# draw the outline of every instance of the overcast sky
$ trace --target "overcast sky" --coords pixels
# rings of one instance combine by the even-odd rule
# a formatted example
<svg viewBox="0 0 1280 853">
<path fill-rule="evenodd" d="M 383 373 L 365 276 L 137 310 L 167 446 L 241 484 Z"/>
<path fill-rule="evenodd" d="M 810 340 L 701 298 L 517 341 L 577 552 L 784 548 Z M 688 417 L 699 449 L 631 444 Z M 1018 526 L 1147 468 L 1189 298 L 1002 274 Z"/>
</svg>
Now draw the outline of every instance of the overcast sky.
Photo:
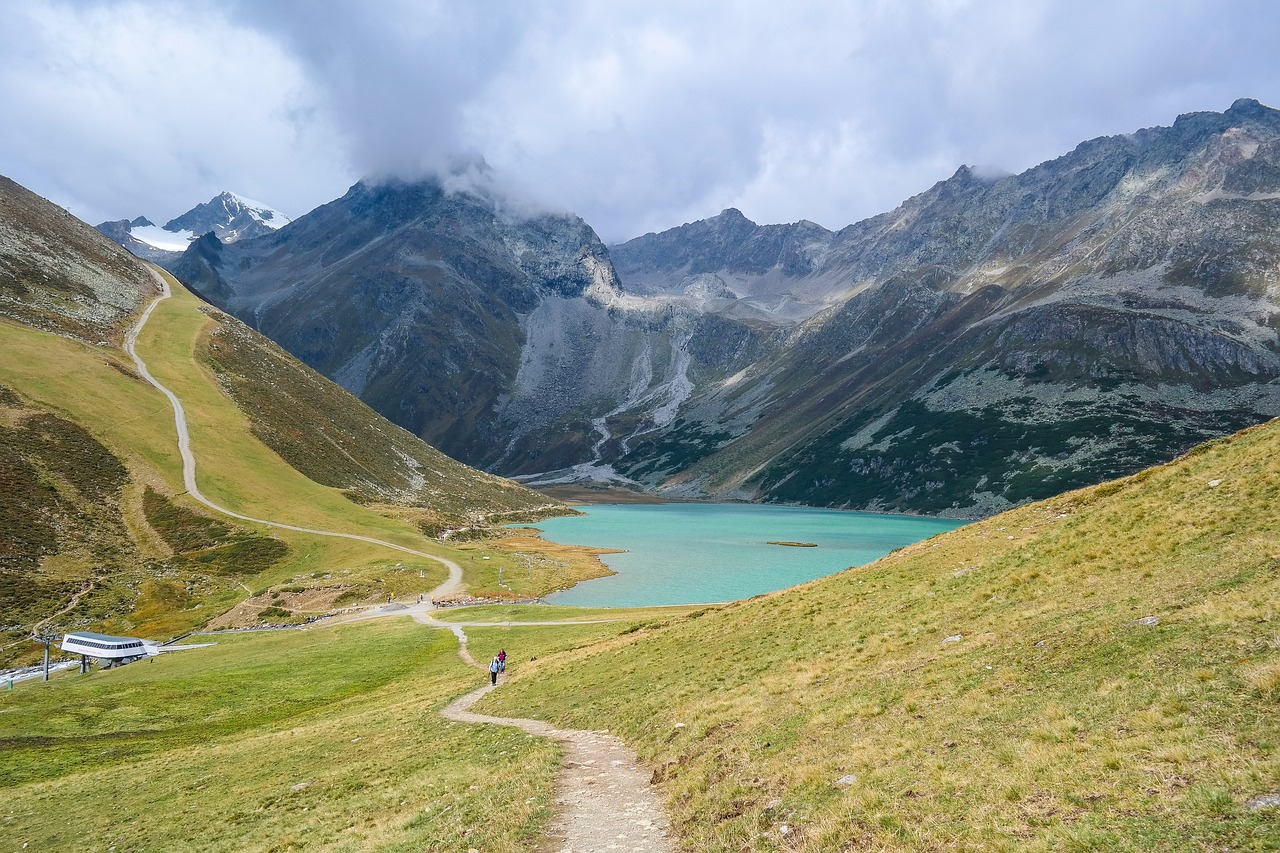
<svg viewBox="0 0 1280 853">
<path fill-rule="evenodd" d="M 1171 123 L 1180 112 L 1225 109 L 1239 96 L 1280 107 L 1280 4 L 1271 0 L 933 0 L 789 0 L 595 0 L 275 0 L 132 2 L 124 0 L 0 0 L 0 172 L 92 222 L 145 215 L 160 223 L 228 188 L 296 217 L 342 194 L 365 176 L 419 177 L 459 158 L 483 157 L 507 192 L 548 209 L 576 211 L 610 243 L 702 218 L 733 205 L 760 224 L 810 219 L 834 229 L 887 210 L 966 164 L 1015 173 L 1067 152 L 1084 139 Z"/>
</svg>

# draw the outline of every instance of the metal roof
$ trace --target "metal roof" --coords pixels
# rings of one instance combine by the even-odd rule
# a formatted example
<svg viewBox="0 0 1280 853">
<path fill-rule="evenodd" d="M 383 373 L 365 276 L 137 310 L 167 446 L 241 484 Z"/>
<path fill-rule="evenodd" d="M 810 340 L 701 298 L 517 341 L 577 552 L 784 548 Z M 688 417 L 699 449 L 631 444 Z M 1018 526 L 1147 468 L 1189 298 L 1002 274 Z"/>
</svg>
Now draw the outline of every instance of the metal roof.
<svg viewBox="0 0 1280 853">
<path fill-rule="evenodd" d="M 79 631 L 66 633 L 66 638 L 78 638 L 113 644 L 128 644 L 141 642 L 140 638 L 105 635 L 92 632 Z"/>
</svg>

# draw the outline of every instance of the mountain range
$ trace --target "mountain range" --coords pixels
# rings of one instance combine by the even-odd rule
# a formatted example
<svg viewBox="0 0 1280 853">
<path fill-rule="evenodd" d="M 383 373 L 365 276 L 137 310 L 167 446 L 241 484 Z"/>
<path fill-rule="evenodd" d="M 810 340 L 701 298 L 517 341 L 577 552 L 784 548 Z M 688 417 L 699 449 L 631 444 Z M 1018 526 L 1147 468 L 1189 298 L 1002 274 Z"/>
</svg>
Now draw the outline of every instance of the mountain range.
<svg viewBox="0 0 1280 853">
<path fill-rule="evenodd" d="M 563 840 L 557 805 L 578 796 L 565 775 L 594 784 L 623 822 L 588 821 L 607 840 L 627 835 L 636 815 L 601 768 L 630 774 L 662 796 L 670 839 L 688 849 L 1276 849 L 1279 651 L 1275 632 L 1279 421 L 1201 445 L 1175 462 L 1013 510 L 792 589 L 722 605 L 619 611 L 610 619 L 542 605 L 444 611 L 433 628 L 401 603 L 437 583 L 442 567 L 386 550 L 387 539 L 463 561 L 469 589 L 503 583 L 499 559 L 521 558 L 505 582 L 547 571 L 543 556 L 429 539 L 435 523 L 480 523 L 558 511 L 531 491 L 465 468 L 399 430 L 242 323 L 203 302 L 63 210 L 0 177 L 0 664 L 39 657 L 30 635 L 81 627 L 170 638 L 252 607 L 259 620 L 299 620 L 346 603 L 379 601 L 353 619 L 297 630 L 210 636 L 207 648 L 137 666 L 9 688 L 0 721 L 8 836 L 41 851 L 127 844 L 136 849 L 286 847 L 302 836 L 399 849 L 513 849 Z M 590 235 L 568 217 L 547 217 L 545 231 L 578 233 L 577 244 L 549 239 L 488 261 L 531 314 L 558 300 L 585 316 L 604 307 L 649 340 L 688 317 L 656 317 L 647 329 L 634 316 L 648 304 L 605 275 Z M 273 529 L 195 501 L 174 438 L 174 411 L 145 375 L 154 374 L 185 403 L 201 490 L 241 512 L 306 525 Z M 643 756 L 642 774 L 610 743 L 587 756 L 490 723 L 513 716 L 595 744 L 606 730 Z M 503 646 L 514 652 L 498 694 L 464 656 Z M 476 291 L 474 317 L 501 322 L 504 309 Z M 484 716 L 437 716 L 449 704 Z M 684 294 L 685 308 L 707 298 L 704 287 Z M 316 529 L 357 532 L 356 539 L 314 535 Z"/>
<path fill-rule="evenodd" d="M 993 178 L 966 167 L 891 211 L 832 232 L 811 222 L 758 226 L 736 210 L 606 248 L 580 217 L 513 211 L 492 193 L 447 190 L 441 181 L 357 184 L 343 197 L 266 236 L 234 242 L 200 239 L 168 267 L 203 296 L 249 323 L 410 431 L 467 463 L 538 484 L 610 484 L 674 497 L 764 500 L 839 507 L 977 516 L 1165 461 L 1201 441 L 1280 415 L 1280 350 L 1276 338 L 1280 149 L 1280 112 L 1243 98 L 1226 111 L 1181 115 L 1172 125 L 1083 142 L 1072 152 L 1019 174 Z"/>
<path fill-rule="evenodd" d="M 158 227 L 144 216 L 100 223 L 96 228 L 140 257 L 154 261 L 171 260 L 187 249 L 191 241 L 207 233 L 212 233 L 221 240 L 228 243 L 260 236 L 273 232 L 291 221 L 289 217 L 265 204 L 226 191 Z"/>
</svg>

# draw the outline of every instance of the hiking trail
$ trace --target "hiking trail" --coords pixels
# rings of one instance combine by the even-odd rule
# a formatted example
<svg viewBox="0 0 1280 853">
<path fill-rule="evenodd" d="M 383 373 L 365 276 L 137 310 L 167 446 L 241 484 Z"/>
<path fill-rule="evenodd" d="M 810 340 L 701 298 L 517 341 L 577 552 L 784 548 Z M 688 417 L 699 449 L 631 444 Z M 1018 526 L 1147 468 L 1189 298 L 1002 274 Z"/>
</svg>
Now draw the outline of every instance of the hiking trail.
<svg viewBox="0 0 1280 853">
<path fill-rule="evenodd" d="M 496 687 L 487 684 L 454 700 L 441 711 L 443 717 L 456 722 L 513 726 L 537 736 L 554 738 L 565 747 L 565 759 L 556 778 L 557 812 L 538 853 L 594 853 L 598 851 L 645 851 L 649 853 L 672 853 L 667 817 L 634 752 L 609 732 L 560 729 L 533 719 L 495 717 L 471 712 L 470 707 Z M 303 533 L 363 541 L 439 562 L 448 569 L 448 578 L 430 594 L 437 598 L 462 592 L 462 568 L 451 560 L 371 537 L 302 527 L 243 515 L 218 504 L 202 494 L 196 481 L 196 460 L 191 449 L 185 411 L 178 397 L 154 377 L 136 351 L 137 337 L 158 304 L 172 295 L 167 279 L 153 268 L 152 273 L 161 291 L 126 336 L 125 348 L 143 378 L 168 398 L 174 411 L 178 448 L 182 459 L 184 484 L 191 497 L 212 510 L 240 520 Z M 387 603 L 356 619 L 408 614 L 422 624 L 451 630 L 459 640 L 459 656 L 470 666 L 486 670 L 469 652 L 463 624 L 441 622 L 431 617 L 432 606 Z M 584 624 L 580 622 L 520 623 L 525 624 Z"/>
<path fill-rule="evenodd" d="M 553 738 L 564 746 L 565 756 L 556 780 L 556 813 L 538 853 L 594 853 L 598 851 L 645 851 L 649 853 L 671 853 L 668 818 L 635 753 L 620 738 L 605 731 L 562 729 L 534 719 L 498 717 L 475 713 L 469 709 L 497 687 L 486 684 L 454 700 L 441 711 L 442 716 L 454 722 L 514 726 L 534 736 Z M 451 629 L 460 639 L 459 652 L 465 662 L 487 671 L 487 667 L 479 666 L 467 648 L 465 632 L 459 624 L 439 622 L 429 615 L 421 618 L 417 621 Z"/>
</svg>

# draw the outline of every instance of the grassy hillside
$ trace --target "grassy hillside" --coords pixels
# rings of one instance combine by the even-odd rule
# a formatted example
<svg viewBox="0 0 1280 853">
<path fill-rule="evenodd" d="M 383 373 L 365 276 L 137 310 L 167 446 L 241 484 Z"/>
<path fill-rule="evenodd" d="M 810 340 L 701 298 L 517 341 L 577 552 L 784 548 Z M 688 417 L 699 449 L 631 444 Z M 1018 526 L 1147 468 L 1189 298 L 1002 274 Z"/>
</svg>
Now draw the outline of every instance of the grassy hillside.
<svg viewBox="0 0 1280 853">
<path fill-rule="evenodd" d="M 181 473 L 169 403 L 136 375 L 120 352 L 0 320 L 0 429 L 5 440 L 0 475 L 8 492 L 35 503 L 7 502 L 3 515 L 5 549 L 0 554 L 0 624 L 6 625 L 10 641 L 0 660 L 35 653 L 23 639 L 37 620 L 52 617 L 79 592 L 75 607 L 49 624 L 53 630 L 90 626 L 163 637 L 202 625 L 249 594 L 277 588 L 329 589 L 325 606 L 368 600 L 387 591 L 404 596 L 428 591 L 445 577 L 441 566 L 369 544 L 267 530 L 223 519 L 181 494 Z M 445 476 L 409 494 L 409 506 L 353 502 L 347 489 L 321 485 L 290 465 L 256 436 L 263 418 L 250 419 L 235 405 L 200 357 L 211 330 L 221 329 L 192 295 L 180 290 L 157 309 L 137 344 L 156 376 L 178 394 L 186 406 L 202 491 L 243 514 L 309 527 L 356 533 L 454 557 L 477 575 L 488 575 L 494 551 L 472 545 L 459 552 L 424 537 L 425 518 L 461 527 L 490 514 L 522 513 L 549 503 L 536 494 L 469 470 L 419 444 L 418 454 Z M 346 395 L 347 409 L 300 408 L 289 424 L 293 435 L 335 434 L 362 414 L 397 438 L 402 434 Z M 273 363 L 276 387 L 299 388 L 297 365 Z M 404 470 L 419 464 L 396 445 L 386 451 Z M 364 482 L 377 484 L 383 471 L 365 466 Z M 378 459 L 376 438 L 364 434 L 365 452 Z M 327 457 L 312 449 L 312 473 Z"/>
<path fill-rule="evenodd" d="M 380 546 L 276 530 L 221 517 L 185 495 L 172 411 L 166 399 L 140 377 L 121 347 L 124 332 L 158 290 L 147 268 L 97 232 L 13 183 L 0 179 L 0 491 L 6 498 L 0 509 L 0 665 L 31 659 L 38 649 L 26 639 L 33 629 L 59 631 L 88 627 L 161 639 L 204 625 L 251 595 L 252 607 L 238 609 L 238 620 L 296 621 L 342 604 L 429 591 L 445 578 L 441 565 Z M 246 515 L 313 528 L 370 536 L 424 552 L 453 556 L 484 589 L 491 567 L 516 558 L 476 544 L 461 552 L 429 539 L 429 534 L 568 511 L 530 490 L 461 466 L 398 429 L 231 318 L 214 311 L 173 282 L 174 295 L 157 307 L 136 345 L 153 373 L 185 402 L 201 490 L 214 501 Z M 563 575 L 582 576 L 583 568 L 564 563 Z"/>
<path fill-rule="evenodd" d="M 1280 792 L 1280 527 L 1273 512 L 1280 498 L 1280 423 L 1272 423 L 1202 447 L 1172 464 L 1010 512 L 896 552 L 871 565 L 787 591 L 636 630 L 611 642 L 533 664 L 502 691 L 502 711 L 623 734 L 653 764 L 687 850 L 997 849 L 1024 850 L 1277 849 L 1280 835 L 1275 808 L 1249 808 L 1251 797 Z"/>
<path fill-rule="evenodd" d="M 1275 806 L 1251 807 L 1254 798 L 1280 793 L 1280 639 L 1280 529 L 1272 514 L 1280 493 L 1280 422 L 1215 442 L 1161 468 L 1020 509 L 901 550 L 872 565 L 746 602 L 694 611 L 642 610 L 603 626 L 510 627 L 512 620 L 599 614 L 552 608 L 494 608 L 492 627 L 469 629 L 472 652 L 482 659 L 500 645 L 513 651 L 510 683 L 480 704 L 487 711 L 621 733 L 654 768 L 684 850 L 1272 850 L 1280 843 Z M 219 639 L 219 647 L 0 694 L 6 835 L 45 850 L 81 849 L 85 838 L 138 850 L 408 849 L 534 849 L 549 812 L 556 748 L 507 730 L 445 724 L 435 715 L 445 701 L 484 677 L 459 665 L 450 635 L 403 621 Z M 168 533 L 193 545 L 216 531 L 192 522 Z"/>
<path fill-rule="evenodd" d="M 290 533 L 284 534 L 218 519 L 183 494 L 171 411 L 166 400 L 132 372 L 122 353 L 0 321 L 0 384 L 8 390 L 0 407 L 7 464 L 0 468 L 6 490 L 20 485 L 29 502 L 6 502 L 4 547 L 0 567 L 7 594 L 0 598 L 0 619 L 9 637 L 0 659 L 16 660 L 34 651 L 23 639 L 40 619 L 53 631 L 90 626 L 162 637 L 200 626 L 253 591 L 288 582 L 332 583 L 360 589 L 366 598 L 378 589 L 388 557 L 410 570 L 422 592 L 444 578 L 444 570 L 432 561 L 408 561 L 382 547 Z M 356 504 L 302 476 L 254 438 L 243 416 L 192 361 L 192 345 L 204 319 L 189 296 L 164 312 L 138 343 L 164 381 L 186 396 L 203 491 L 237 510 L 309 526 L 359 532 L 426 550 L 435 547 L 410 524 Z M 187 370 L 179 356 L 185 343 Z"/>
</svg>

